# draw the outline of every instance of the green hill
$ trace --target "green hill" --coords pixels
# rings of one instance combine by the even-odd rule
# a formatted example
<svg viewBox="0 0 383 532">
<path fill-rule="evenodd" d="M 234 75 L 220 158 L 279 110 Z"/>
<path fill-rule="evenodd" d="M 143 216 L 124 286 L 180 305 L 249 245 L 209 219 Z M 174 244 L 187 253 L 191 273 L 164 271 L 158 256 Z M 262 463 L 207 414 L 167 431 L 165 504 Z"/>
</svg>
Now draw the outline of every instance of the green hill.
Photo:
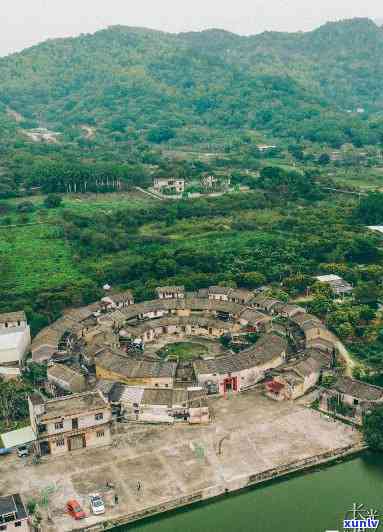
<svg viewBox="0 0 383 532">
<path fill-rule="evenodd" d="M 38 157 L 67 160 L 115 162 L 126 164 L 157 164 L 162 157 L 156 148 L 165 142 L 174 148 L 210 143 L 223 149 L 228 145 L 260 139 L 278 139 L 282 142 L 312 142 L 337 147 L 348 141 L 358 146 L 379 144 L 383 138 L 383 43 L 383 30 L 369 19 L 354 19 L 325 25 L 308 33 L 284 33 L 268 32 L 250 37 L 240 36 L 221 30 L 171 34 L 146 29 L 117 26 L 89 35 L 48 41 L 16 54 L 0 59 L 0 124 L 7 123 L 0 136 L 0 146 L 10 173 L 22 183 Z M 56 146 L 35 146 L 22 131 L 41 126 L 62 133 Z M 9 108 L 23 116 L 17 124 L 9 122 Z M 38 184 L 40 178 L 34 176 L 29 184 Z M 364 108 L 364 113 L 356 113 L 357 108 Z"/>
</svg>

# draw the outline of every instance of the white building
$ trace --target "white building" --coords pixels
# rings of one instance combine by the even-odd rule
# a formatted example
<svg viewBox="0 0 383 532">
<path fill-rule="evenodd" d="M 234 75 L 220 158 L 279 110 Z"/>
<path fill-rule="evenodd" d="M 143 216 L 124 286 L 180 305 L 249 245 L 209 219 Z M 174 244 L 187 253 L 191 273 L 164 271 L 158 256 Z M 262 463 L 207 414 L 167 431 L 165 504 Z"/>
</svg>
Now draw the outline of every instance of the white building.
<svg viewBox="0 0 383 532">
<path fill-rule="evenodd" d="M 335 295 L 343 295 L 351 293 L 353 289 L 352 285 L 337 275 L 331 274 L 327 274 L 329 275 L 324 275 L 316 276 L 316 279 L 321 283 L 328 284 Z"/>
<path fill-rule="evenodd" d="M 166 286 L 164 287 L 157 287 L 156 289 L 157 297 L 160 299 L 184 299 L 185 295 L 185 291 L 184 286 Z"/>
<path fill-rule="evenodd" d="M 153 189 L 158 192 L 162 192 L 165 191 L 170 192 L 176 194 L 182 194 L 185 189 L 185 179 L 165 178 L 155 178 L 153 182 Z"/>
<path fill-rule="evenodd" d="M 31 339 L 30 335 L 30 331 L 24 311 L 0 314 L 0 365 L 5 365 L 20 364 L 30 348 Z"/>
</svg>

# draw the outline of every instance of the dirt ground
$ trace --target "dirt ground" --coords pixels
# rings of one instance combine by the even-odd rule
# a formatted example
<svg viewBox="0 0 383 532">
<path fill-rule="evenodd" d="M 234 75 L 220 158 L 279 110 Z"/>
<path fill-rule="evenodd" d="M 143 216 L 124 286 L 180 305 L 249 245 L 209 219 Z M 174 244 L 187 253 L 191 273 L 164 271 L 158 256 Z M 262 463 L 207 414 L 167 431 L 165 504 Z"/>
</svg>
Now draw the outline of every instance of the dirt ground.
<svg viewBox="0 0 383 532">
<path fill-rule="evenodd" d="M 234 481 L 244 475 L 255 474 L 274 467 L 348 445 L 361 439 L 359 433 L 348 426 L 329 419 L 324 415 L 296 403 L 288 402 L 275 402 L 263 396 L 259 389 L 227 398 L 212 399 L 213 422 L 207 426 L 192 426 L 181 424 L 170 426 L 126 424 L 119 425 L 114 436 L 114 446 L 76 451 L 59 458 L 48 457 L 40 465 L 32 465 L 13 455 L 0 458 L 0 495 L 21 492 L 26 500 L 45 498 L 49 500 L 49 508 L 54 524 L 45 526 L 44 530 L 62 532 L 75 528 L 76 524 L 64 511 L 66 500 L 75 497 L 89 514 L 89 495 L 94 492 L 102 492 L 107 500 L 107 512 L 101 519 L 107 519 L 163 503 L 175 497 L 185 496 L 195 491 Z M 80 525 L 89 525 L 98 522 L 101 518 L 90 515 Z M 114 494 L 118 494 L 118 505 L 114 504 Z M 107 483 L 111 483 L 113 487 L 107 489 Z M 138 481 L 142 487 L 138 491 Z"/>
</svg>

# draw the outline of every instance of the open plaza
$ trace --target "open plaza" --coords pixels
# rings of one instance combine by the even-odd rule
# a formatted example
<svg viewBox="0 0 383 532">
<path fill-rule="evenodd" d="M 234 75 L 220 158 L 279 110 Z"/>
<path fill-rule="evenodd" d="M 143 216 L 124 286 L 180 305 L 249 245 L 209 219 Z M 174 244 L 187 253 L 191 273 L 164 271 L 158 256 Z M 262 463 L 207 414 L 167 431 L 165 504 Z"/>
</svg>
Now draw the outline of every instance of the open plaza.
<svg viewBox="0 0 383 532">
<path fill-rule="evenodd" d="M 60 532 L 90 527 L 96 523 L 126 521 L 152 513 L 155 506 L 159 512 L 172 507 L 172 501 L 184 498 L 185 503 L 209 498 L 222 493 L 246 487 L 254 475 L 361 442 L 360 433 L 351 427 L 295 402 L 277 402 L 266 398 L 260 388 L 237 395 L 211 399 L 212 424 L 204 425 L 175 424 L 171 426 L 165 425 L 119 424 L 112 437 L 113 445 L 67 453 L 58 459 L 51 457 L 44 458 L 40 464 L 33 465 L 30 459 L 22 460 L 14 455 L 2 458 L 1 467 L 0 492 L 21 493 L 24 500 L 45 500 L 43 531 Z M 90 517 L 76 523 L 65 511 L 65 502 L 71 498 L 77 499 Z M 89 495 L 95 492 L 102 493 L 106 502 L 106 513 L 102 516 L 92 516 L 89 511 Z"/>
</svg>

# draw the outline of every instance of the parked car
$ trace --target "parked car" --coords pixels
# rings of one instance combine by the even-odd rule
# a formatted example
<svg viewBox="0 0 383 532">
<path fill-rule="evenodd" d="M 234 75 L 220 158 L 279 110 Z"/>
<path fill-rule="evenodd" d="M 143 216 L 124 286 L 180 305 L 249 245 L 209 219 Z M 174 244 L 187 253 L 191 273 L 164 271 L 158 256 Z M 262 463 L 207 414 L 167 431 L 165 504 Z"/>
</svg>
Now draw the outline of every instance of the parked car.
<svg viewBox="0 0 383 532">
<path fill-rule="evenodd" d="M 20 458 L 25 457 L 29 455 L 29 449 L 26 445 L 22 445 L 17 448 L 17 453 Z"/>
<path fill-rule="evenodd" d="M 68 501 L 66 507 L 67 511 L 75 520 L 79 520 L 85 518 L 86 516 L 85 512 L 83 510 L 77 500 L 72 499 Z"/>
<path fill-rule="evenodd" d="M 90 502 L 91 510 L 94 515 L 99 515 L 105 513 L 105 505 L 101 495 L 97 494 L 91 494 L 90 497 Z"/>
<path fill-rule="evenodd" d="M 5 455 L 10 454 L 12 453 L 12 449 L 10 448 L 0 448 L 0 455 Z"/>
</svg>

